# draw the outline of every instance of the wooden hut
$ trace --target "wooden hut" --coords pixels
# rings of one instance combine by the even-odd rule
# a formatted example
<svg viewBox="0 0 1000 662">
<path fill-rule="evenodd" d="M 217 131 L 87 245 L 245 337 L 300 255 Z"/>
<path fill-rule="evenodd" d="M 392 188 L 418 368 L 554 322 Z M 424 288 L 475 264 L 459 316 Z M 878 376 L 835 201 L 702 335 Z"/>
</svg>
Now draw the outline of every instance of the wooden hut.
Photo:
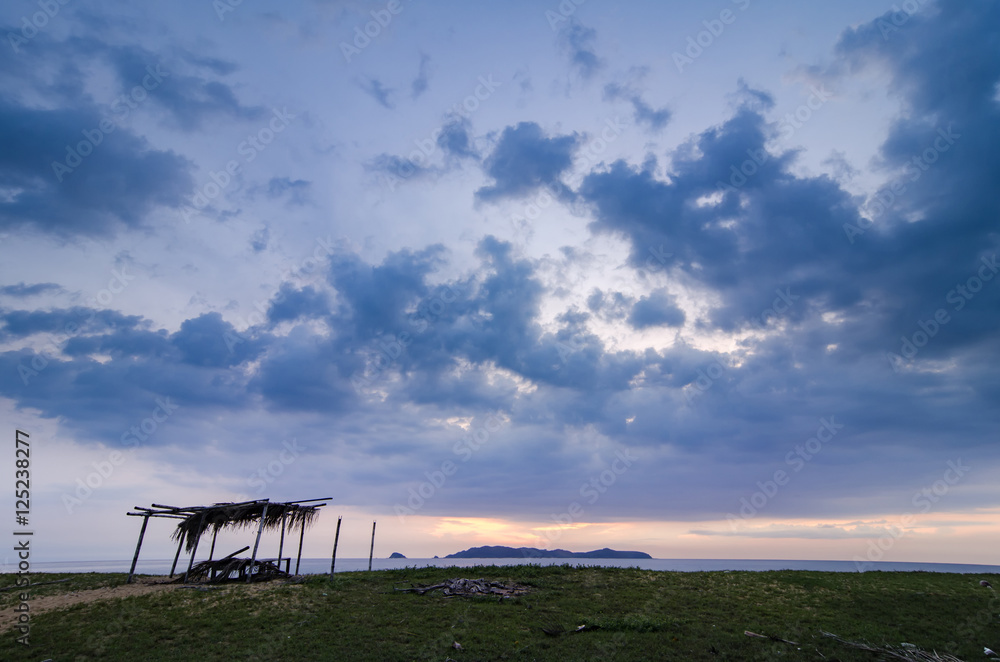
<svg viewBox="0 0 1000 662">
<path fill-rule="evenodd" d="M 232 579 L 251 581 L 289 575 L 291 558 L 283 556 L 286 533 L 299 529 L 299 542 L 295 570 L 298 575 L 305 529 L 313 523 L 320 507 L 325 506 L 331 498 L 286 502 L 273 502 L 268 499 L 234 503 L 218 503 L 207 506 L 179 507 L 154 504 L 150 508 L 136 507 L 127 516 L 143 517 L 143 521 L 127 581 L 132 580 L 149 518 L 163 518 L 179 520 L 171 536 L 178 544 L 170 575 L 174 575 L 182 547 L 191 555 L 182 581 L 224 581 Z M 250 545 L 219 559 L 213 561 L 217 532 L 224 530 L 257 530 L 250 558 L 237 558 L 238 554 L 250 549 Z M 265 530 L 281 532 L 277 558 L 257 558 L 261 536 Z M 194 561 L 201 538 L 210 531 L 213 535 L 208 560 L 195 565 Z"/>
</svg>

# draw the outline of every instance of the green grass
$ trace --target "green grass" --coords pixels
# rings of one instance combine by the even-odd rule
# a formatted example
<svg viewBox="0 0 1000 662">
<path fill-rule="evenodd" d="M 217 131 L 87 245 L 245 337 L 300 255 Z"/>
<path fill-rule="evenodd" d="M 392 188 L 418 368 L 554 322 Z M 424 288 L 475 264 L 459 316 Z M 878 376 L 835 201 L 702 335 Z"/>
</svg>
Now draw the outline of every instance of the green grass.
<svg viewBox="0 0 1000 662">
<path fill-rule="evenodd" d="M 851 648 L 821 636 L 821 630 L 874 645 L 907 643 L 971 660 L 983 659 L 983 645 L 1000 650 L 1000 600 L 977 582 L 985 577 L 1000 586 L 997 576 L 926 573 L 836 573 L 800 571 L 683 573 L 611 568 L 579 568 L 566 565 L 407 569 L 311 577 L 298 584 L 271 583 L 264 591 L 238 584 L 208 591 L 180 589 L 114 601 L 95 602 L 33 617 L 30 649 L 15 643 L 15 631 L 0 633 L 0 659 L 5 660 L 393 660 L 695 660 L 878 660 L 878 656 Z M 429 584 L 456 576 L 516 582 L 532 587 L 528 595 L 498 602 L 494 599 L 443 598 L 438 591 L 425 595 L 392 591 L 394 585 Z M 38 596 L 124 582 L 124 576 L 87 574 L 71 582 L 36 588 Z M 745 630 L 795 641 L 799 646 L 744 636 Z M 544 634 L 543 627 L 564 630 L 560 637 Z M 13 584 L 12 576 L 5 575 L 0 585 Z"/>
</svg>

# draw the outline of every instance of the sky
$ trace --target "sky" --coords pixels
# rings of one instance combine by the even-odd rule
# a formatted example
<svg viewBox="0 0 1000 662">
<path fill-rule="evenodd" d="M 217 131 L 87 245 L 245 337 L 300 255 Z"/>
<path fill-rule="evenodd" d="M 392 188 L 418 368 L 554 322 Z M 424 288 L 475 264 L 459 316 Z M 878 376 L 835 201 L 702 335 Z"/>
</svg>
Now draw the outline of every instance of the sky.
<svg viewBox="0 0 1000 662">
<path fill-rule="evenodd" d="M 30 526 L 35 561 L 130 559 L 140 522 L 125 513 L 137 505 L 332 498 L 306 539 L 304 556 L 329 556 L 338 515 L 343 517 L 339 556 L 367 556 L 372 521 L 378 521 L 375 556 L 440 557 L 476 545 L 642 550 L 658 558 L 754 558 L 997 563 L 1000 415 L 998 242 L 1000 155 L 1000 4 L 991 0 L 815 3 L 745 0 L 704 3 L 579 0 L 480 4 L 445 0 L 303 0 L 281 4 L 203 0 L 151 5 L 105 0 L 19 0 L 0 7 L 0 428 L 8 439 L 0 470 L 15 477 L 15 430 L 30 435 Z M 142 558 L 171 557 L 170 523 L 151 523 Z M 248 543 L 248 533 L 219 538 L 224 554 Z"/>
</svg>

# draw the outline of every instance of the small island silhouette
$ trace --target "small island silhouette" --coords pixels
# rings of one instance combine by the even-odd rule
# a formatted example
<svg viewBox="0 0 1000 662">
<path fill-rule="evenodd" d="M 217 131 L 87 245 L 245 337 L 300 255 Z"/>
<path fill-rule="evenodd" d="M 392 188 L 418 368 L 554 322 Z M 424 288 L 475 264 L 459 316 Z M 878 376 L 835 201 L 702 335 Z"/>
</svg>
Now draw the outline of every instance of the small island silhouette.
<svg viewBox="0 0 1000 662">
<path fill-rule="evenodd" d="M 504 546 L 483 546 L 472 548 L 448 555 L 444 558 L 579 558 L 602 559 L 651 559 L 652 557 L 647 553 L 635 551 L 618 551 L 607 548 L 586 552 L 573 552 L 561 549 L 550 550 L 525 547 L 516 548 Z"/>
</svg>

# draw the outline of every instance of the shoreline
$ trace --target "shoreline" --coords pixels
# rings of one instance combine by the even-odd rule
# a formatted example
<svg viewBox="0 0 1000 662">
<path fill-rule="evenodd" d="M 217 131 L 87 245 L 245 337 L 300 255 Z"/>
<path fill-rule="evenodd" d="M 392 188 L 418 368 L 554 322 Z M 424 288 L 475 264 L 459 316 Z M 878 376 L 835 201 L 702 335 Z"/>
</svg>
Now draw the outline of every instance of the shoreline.
<svg viewBox="0 0 1000 662">
<path fill-rule="evenodd" d="M 525 558 L 514 557 L 510 558 L 481 558 L 475 559 L 435 558 L 373 559 L 373 570 L 394 570 L 414 568 L 454 568 L 535 565 L 539 566 L 566 565 L 577 567 L 639 568 L 652 571 L 678 572 L 800 570 L 807 571 L 855 573 L 878 571 L 889 572 L 930 572 L 964 574 L 1000 574 L 1000 565 L 962 563 L 824 560 L 752 559 L 607 559 Z M 32 567 L 32 574 L 83 573 L 107 573 L 128 572 L 131 560 L 113 560 L 54 561 L 36 562 Z M 172 559 L 140 559 L 135 573 L 145 575 L 169 575 Z M 330 574 L 330 558 L 302 558 L 299 575 L 319 575 Z M 367 571 L 368 558 L 337 558 L 335 572 Z M 182 571 L 188 566 L 183 558 L 176 567 Z"/>
</svg>

